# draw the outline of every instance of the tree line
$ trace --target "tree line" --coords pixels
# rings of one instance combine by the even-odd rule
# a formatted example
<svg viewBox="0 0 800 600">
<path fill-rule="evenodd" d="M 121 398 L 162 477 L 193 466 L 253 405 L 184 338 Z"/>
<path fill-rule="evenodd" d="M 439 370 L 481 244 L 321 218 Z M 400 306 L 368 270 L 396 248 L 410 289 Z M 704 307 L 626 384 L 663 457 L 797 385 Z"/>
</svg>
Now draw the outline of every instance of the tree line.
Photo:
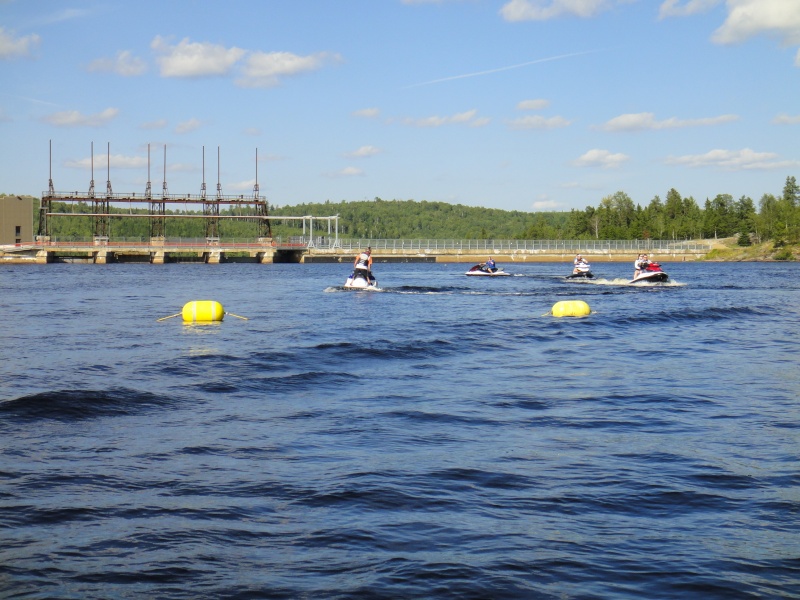
<svg viewBox="0 0 800 600">
<path fill-rule="evenodd" d="M 745 195 L 736 200 L 729 194 L 719 194 L 700 205 L 692 196 L 684 197 L 674 188 L 669 190 L 663 200 L 657 195 L 644 206 L 637 204 L 623 190 L 602 198 L 597 206 L 588 206 L 583 210 L 540 212 L 511 211 L 432 201 L 386 200 L 377 197 L 371 201 L 308 203 L 286 206 L 268 206 L 272 217 L 312 215 L 316 217 L 339 216 L 339 236 L 344 238 L 395 239 L 670 239 L 677 240 L 719 238 L 737 236 L 741 245 L 770 240 L 781 243 L 796 243 L 800 238 L 800 189 L 794 176 L 787 176 L 781 195 L 765 194 L 756 202 Z M 93 220 L 80 214 L 92 212 L 89 204 L 52 202 L 53 211 L 74 214 L 50 218 L 50 234 L 62 238 L 91 237 Z M 123 209 L 111 206 L 111 236 L 115 238 L 145 238 L 149 236 L 148 218 L 121 218 L 122 214 L 147 214 L 147 208 Z M 200 238 L 205 236 L 205 222 L 201 219 L 169 219 L 170 214 L 202 214 L 202 212 L 203 211 L 167 211 L 166 234 L 170 237 Z M 219 224 L 220 236 L 227 238 L 251 238 L 257 235 L 256 220 L 221 219 Z M 273 236 L 289 237 L 303 233 L 301 222 L 276 219 L 271 222 Z M 222 216 L 255 216 L 250 208 L 245 205 L 219 211 Z M 327 235 L 327 222 L 317 222 L 314 235 Z M 38 214 L 38 200 L 34 200 L 34 223 Z"/>
</svg>

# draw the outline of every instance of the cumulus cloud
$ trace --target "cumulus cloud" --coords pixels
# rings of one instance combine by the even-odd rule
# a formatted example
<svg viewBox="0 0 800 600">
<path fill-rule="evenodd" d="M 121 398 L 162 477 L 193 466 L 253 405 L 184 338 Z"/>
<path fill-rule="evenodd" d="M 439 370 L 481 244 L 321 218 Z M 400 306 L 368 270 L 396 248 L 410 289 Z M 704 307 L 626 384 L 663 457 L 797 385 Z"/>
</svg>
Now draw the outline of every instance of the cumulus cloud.
<svg viewBox="0 0 800 600">
<path fill-rule="evenodd" d="M 170 45 L 166 39 L 160 36 L 156 36 L 151 43 L 151 48 L 157 55 L 157 59 L 162 77 L 194 78 L 226 75 L 241 58 L 246 54 L 245 50 L 235 47 L 227 48 L 221 45 L 204 42 L 191 42 L 186 37 L 176 45 Z"/>
<path fill-rule="evenodd" d="M 91 72 L 107 72 L 126 77 L 142 75 L 147 71 L 147 65 L 145 61 L 137 57 L 133 56 L 131 52 L 126 50 L 118 52 L 115 58 L 111 59 L 107 58 L 95 59 L 86 69 Z"/>
<path fill-rule="evenodd" d="M 704 154 L 679 156 L 675 157 L 671 156 L 665 160 L 666 164 L 693 167 L 711 167 L 729 171 L 752 170 L 764 170 L 794 168 L 800 167 L 800 161 L 792 160 L 781 160 L 777 154 L 766 152 L 756 152 L 748 148 L 738 150 L 731 150 L 715 149 Z"/>
<path fill-rule="evenodd" d="M 800 10 L 797 0 L 727 0 L 728 15 L 722 26 L 715 31 L 712 37 L 713 41 L 720 44 L 727 44 L 738 43 L 762 34 L 780 39 L 784 45 L 790 46 L 800 44 Z"/>
<path fill-rule="evenodd" d="M 368 118 L 377 118 L 380 114 L 380 110 L 377 108 L 366 108 L 364 109 L 360 109 L 353 112 L 352 115 L 357 117 Z"/>
<path fill-rule="evenodd" d="M 188 133 L 197 129 L 203 125 L 201 121 L 195 118 L 191 118 L 191 119 L 177 124 L 175 128 L 175 133 L 179 134 L 183 134 Z"/>
<path fill-rule="evenodd" d="M 603 11 L 609 9 L 618 4 L 627 3 L 631 0 L 511 0 L 501 8 L 500 13 L 505 20 L 512 22 L 537 20 L 542 21 L 566 15 L 570 15 L 585 18 L 593 17 Z"/>
<path fill-rule="evenodd" d="M 99 113 L 91 115 L 84 115 L 77 111 L 62 111 L 43 117 L 43 121 L 52 125 L 60 127 L 99 127 L 104 125 L 115 118 L 120 111 L 116 108 L 108 108 Z"/>
<path fill-rule="evenodd" d="M 527 116 L 508 121 L 509 128 L 515 130 L 547 130 L 563 128 L 568 126 L 573 122 L 560 116 L 550 117 L 537 116 Z"/>
<path fill-rule="evenodd" d="M 785 114 L 779 114 L 771 121 L 775 124 L 789 124 L 791 125 L 796 124 L 800 124 L 800 115 L 793 116 Z"/>
<path fill-rule="evenodd" d="M 699 13 L 706 12 L 717 5 L 723 0 L 664 0 L 660 7 L 659 14 L 659 18 L 688 16 Z"/>
<path fill-rule="evenodd" d="M 5 29 L 4 27 L 0 26 L 0 59 L 11 59 L 30 56 L 34 48 L 40 44 L 40 37 L 35 34 L 19 37 L 15 37 L 14 33 Z"/>
<path fill-rule="evenodd" d="M 517 109 L 522 110 L 540 110 L 546 108 L 550 105 L 550 101 L 545 99 L 532 99 L 528 100 L 523 100 L 517 104 Z"/>
<path fill-rule="evenodd" d="M 716 117 L 692 119 L 680 119 L 673 117 L 659 121 L 655 117 L 653 113 L 631 113 L 621 115 L 606 122 L 601 128 L 607 131 L 630 131 L 653 130 L 670 129 L 716 125 L 736 121 L 740 118 L 736 115 L 721 115 Z"/>
<path fill-rule="evenodd" d="M 93 162 L 91 157 L 73 160 L 68 160 L 64 162 L 64 166 L 69 168 L 90 169 L 93 163 L 95 168 L 100 168 L 108 166 L 115 168 L 128 169 L 138 169 L 147 167 L 147 158 L 138 156 L 128 156 L 117 154 L 115 155 L 99 154 L 94 157 Z"/>
<path fill-rule="evenodd" d="M 472 126 L 482 126 L 488 123 L 490 119 L 483 117 L 477 119 L 477 109 L 472 110 L 449 116 L 434 116 L 419 118 L 406 117 L 402 122 L 407 125 L 418 127 L 439 127 L 452 124 L 464 124 Z"/>
<path fill-rule="evenodd" d="M 242 76 L 235 81 L 240 87 L 253 88 L 259 88 L 274 87 L 280 84 L 282 78 L 316 70 L 330 62 L 337 62 L 341 60 L 340 55 L 322 52 L 306 56 L 301 56 L 288 52 L 255 52 L 248 56 L 242 69 Z"/>
<path fill-rule="evenodd" d="M 621 153 L 611 153 L 610 151 L 601 149 L 591 149 L 573 162 L 575 165 L 581 167 L 591 167 L 616 168 L 626 161 L 631 157 Z"/>
<path fill-rule="evenodd" d="M 369 145 L 365 145 L 352 152 L 348 153 L 344 156 L 352 158 L 361 158 L 374 156 L 382 152 L 382 150 L 376 147 Z"/>
</svg>

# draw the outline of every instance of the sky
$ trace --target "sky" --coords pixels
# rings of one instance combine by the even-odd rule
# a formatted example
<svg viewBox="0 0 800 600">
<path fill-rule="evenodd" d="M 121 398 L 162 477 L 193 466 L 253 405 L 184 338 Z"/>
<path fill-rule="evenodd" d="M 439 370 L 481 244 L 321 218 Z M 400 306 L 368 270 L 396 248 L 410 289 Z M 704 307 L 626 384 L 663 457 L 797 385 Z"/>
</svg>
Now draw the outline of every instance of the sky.
<svg viewBox="0 0 800 600">
<path fill-rule="evenodd" d="M 93 175 L 97 192 L 142 193 L 149 180 L 154 193 L 199 194 L 204 183 L 209 194 L 253 195 L 254 187 L 274 205 L 383 199 L 433 201 L 521 211 L 582 210 L 621 190 L 642 206 L 674 189 L 701 204 L 720 193 L 759 200 L 765 193 L 780 194 L 788 175 L 800 178 L 800 0 L 227 0 L 0 0 L 0 193 L 41 196 L 51 177 L 56 191 L 88 191 Z"/>
</svg>

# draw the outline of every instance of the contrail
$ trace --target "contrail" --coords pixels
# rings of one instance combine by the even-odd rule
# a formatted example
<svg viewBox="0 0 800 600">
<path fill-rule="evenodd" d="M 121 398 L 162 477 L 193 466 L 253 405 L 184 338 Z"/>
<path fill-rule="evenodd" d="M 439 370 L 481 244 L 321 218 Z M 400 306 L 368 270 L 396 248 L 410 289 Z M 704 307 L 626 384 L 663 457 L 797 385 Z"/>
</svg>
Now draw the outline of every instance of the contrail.
<svg viewBox="0 0 800 600">
<path fill-rule="evenodd" d="M 579 52 L 555 56 L 531 61 L 523 63 L 489 70 L 466 74 L 448 77 L 429 81 L 410 85 L 401 89 L 406 89 L 460 79 L 485 75 L 527 66 L 561 59 L 593 53 L 598 51 L 591 51 Z"/>
<path fill-rule="evenodd" d="M 11 98 L 13 98 L 39 104 L 47 105 L 55 107 L 62 106 L 58 104 L 33 98 L 0 92 L 0 95 Z"/>
</svg>

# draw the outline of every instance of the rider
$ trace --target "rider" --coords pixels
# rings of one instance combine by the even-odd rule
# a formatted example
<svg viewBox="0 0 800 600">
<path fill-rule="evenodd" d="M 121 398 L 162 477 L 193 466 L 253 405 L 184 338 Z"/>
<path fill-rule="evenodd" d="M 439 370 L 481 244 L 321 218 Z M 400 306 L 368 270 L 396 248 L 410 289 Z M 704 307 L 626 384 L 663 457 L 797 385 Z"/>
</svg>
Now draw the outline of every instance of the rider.
<svg viewBox="0 0 800 600">
<path fill-rule="evenodd" d="M 491 255 L 485 264 L 485 268 L 488 272 L 493 273 L 497 271 L 496 262 L 492 259 Z"/>
<path fill-rule="evenodd" d="M 371 271 L 372 262 L 371 251 L 371 247 L 368 246 L 366 249 L 356 256 L 353 264 L 357 274 L 359 272 L 365 278 L 367 282 L 370 282 L 372 276 Z"/>
<path fill-rule="evenodd" d="M 589 267 L 588 262 L 580 255 L 582 254 L 577 254 L 574 260 L 574 267 L 573 274 L 576 274 L 580 272 L 580 267 Z"/>
<path fill-rule="evenodd" d="M 640 275 L 640 274 L 646 267 L 649 262 L 646 254 L 639 254 L 638 257 L 634 263 L 634 269 L 635 267 L 634 275 L 634 279 Z"/>
</svg>

